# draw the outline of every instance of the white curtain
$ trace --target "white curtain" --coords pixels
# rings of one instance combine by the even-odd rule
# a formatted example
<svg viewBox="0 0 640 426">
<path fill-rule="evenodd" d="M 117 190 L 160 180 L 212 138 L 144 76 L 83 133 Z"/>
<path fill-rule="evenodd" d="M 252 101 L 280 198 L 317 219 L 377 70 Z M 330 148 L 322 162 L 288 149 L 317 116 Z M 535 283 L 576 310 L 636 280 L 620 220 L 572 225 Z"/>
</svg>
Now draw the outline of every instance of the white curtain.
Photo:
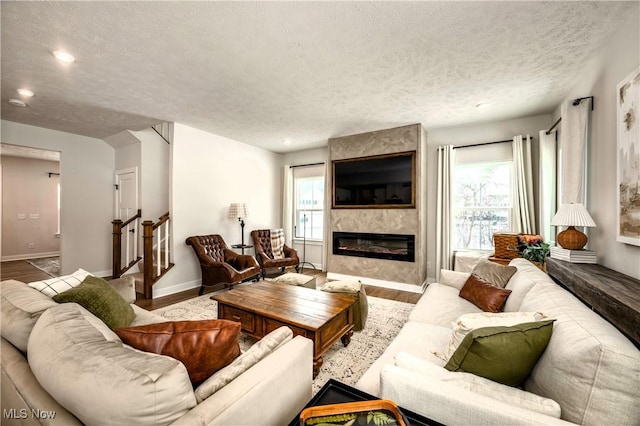
<svg viewBox="0 0 640 426">
<path fill-rule="evenodd" d="M 290 247 L 292 246 L 293 232 L 293 204 L 294 200 L 293 191 L 293 170 L 290 165 L 284 165 L 283 174 L 283 203 L 282 210 L 283 214 L 282 221 L 283 227 L 285 234 L 285 243 Z"/>
<path fill-rule="evenodd" d="M 324 172 L 325 180 L 325 199 L 323 217 L 324 221 L 323 228 L 323 271 L 328 272 L 328 264 L 329 254 L 333 243 L 332 238 L 330 215 L 332 203 L 332 190 L 331 167 L 331 163 L 328 157 L 325 161 L 325 168 Z"/>
<path fill-rule="evenodd" d="M 539 186 L 540 200 L 539 217 L 540 229 L 539 233 L 547 243 L 555 241 L 555 231 L 550 222 L 556 213 L 557 185 L 557 153 L 556 140 L 557 134 L 554 130 L 551 134 L 547 134 L 545 129 L 539 132 Z"/>
<path fill-rule="evenodd" d="M 572 101 L 566 101 L 561 108 L 562 124 L 561 139 L 562 161 L 561 187 L 562 189 L 560 203 L 580 203 L 586 205 L 586 173 L 588 130 L 589 126 L 589 113 L 591 106 L 591 102 L 582 102 L 578 105 L 574 106 Z"/>
<path fill-rule="evenodd" d="M 438 147 L 437 152 L 437 189 L 436 212 L 436 279 L 439 281 L 441 269 L 453 269 L 453 259 L 451 246 L 452 224 L 452 213 L 451 196 L 453 180 L 454 158 L 454 151 L 452 145 Z"/>
<path fill-rule="evenodd" d="M 531 139 L 528 134 L 525 140 L 521 134 L 513 138 L 513 142 L 514 182 L 515 186 L 513 207 L 514 206 L 513 230 L 520 233 L 531 234 L 535 234 L 535 224 L 534 207 L 532 173 L 531 146 Z"/>
</svg>

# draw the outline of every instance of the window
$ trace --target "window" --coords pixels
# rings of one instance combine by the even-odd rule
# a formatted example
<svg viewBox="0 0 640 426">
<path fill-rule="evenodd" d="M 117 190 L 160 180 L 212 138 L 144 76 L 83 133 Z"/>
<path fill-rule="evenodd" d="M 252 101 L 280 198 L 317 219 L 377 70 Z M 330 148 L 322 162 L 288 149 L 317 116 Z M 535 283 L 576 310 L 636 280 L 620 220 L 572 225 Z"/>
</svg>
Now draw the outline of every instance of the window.
<svg viewBox="0 0 640 426">
<path fill-rule="evenodd" d="M 295 211 L 295 237 L 310 240 L 323 240 L 324 212 L 324 176 L 314 176 L 312 177 L 294 177 Z"/>
<path fill-rule="evenodd" d="M 492 235 L 497 232 L 508 232 L 511 228 L 512 206 L 512 197 L 511 193 L 512 183 L 512 161 L 506 161 L 498 162 L 457 164 L 454 172 L 453 199 L 454 249 L 468 249 L 489 250 L 493 248 Z"/>
</svg>

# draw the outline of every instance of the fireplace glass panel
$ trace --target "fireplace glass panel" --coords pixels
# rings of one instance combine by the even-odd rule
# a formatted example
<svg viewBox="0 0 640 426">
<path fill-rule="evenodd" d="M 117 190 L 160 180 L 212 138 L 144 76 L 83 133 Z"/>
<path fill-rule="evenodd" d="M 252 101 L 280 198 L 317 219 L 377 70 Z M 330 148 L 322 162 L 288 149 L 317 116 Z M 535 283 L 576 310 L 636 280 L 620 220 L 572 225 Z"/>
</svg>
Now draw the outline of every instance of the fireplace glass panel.
<svg viewBox="0 0 640 426">
<path fill-rule="evenodd" d="M 415 260 L 415 235 L 392 234 L 355 233 L 347 232 L 333 232 L 333 254 L 341 255 L 362 257 L 414 262 Z"/>
</svg>

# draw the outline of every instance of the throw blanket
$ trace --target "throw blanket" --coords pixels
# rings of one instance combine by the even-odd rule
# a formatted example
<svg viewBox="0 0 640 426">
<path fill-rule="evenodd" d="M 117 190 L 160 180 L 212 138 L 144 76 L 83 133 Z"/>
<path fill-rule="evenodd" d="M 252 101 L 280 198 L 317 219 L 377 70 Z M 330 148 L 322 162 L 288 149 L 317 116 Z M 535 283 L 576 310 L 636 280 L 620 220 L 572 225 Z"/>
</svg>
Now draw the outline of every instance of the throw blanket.
<svg viewBox="0 0 640 426">
<path fill-rule="evenodd" d="M 320 289 L 323 291 L 335 293 L 344 293 L 358 296 L 358 301 L 354 306 L 354 331 L 361 331 L 365 327 L 368 315 L 368 299 L 363 285 L 358 281 L 329 281 Z"/>
<path fill-rule="evenodd" d="M 274 259 L 285 259 L 284 252 L 284 246 L 285 240 L 284 233 L 283 229 L 275 229 L 270 231 L 271 243 Z"/>
</svg>

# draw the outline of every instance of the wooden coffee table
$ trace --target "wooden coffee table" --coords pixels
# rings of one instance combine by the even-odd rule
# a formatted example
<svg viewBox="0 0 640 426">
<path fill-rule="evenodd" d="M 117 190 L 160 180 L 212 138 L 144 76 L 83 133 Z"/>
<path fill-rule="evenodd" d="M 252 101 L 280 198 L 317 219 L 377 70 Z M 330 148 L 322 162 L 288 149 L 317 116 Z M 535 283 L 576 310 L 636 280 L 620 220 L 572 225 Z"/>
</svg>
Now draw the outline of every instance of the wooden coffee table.
<svg viewBox="0 0 640 426">
<path fill-rule="evenodd" d="M 270 332 L 282 326 L 288 326 L 295 335 L 301 335 L 312 340 L 314 345 L 313 375 L 316 376 L 323 362 L 322 355 L 340 338 L 345 347 L 349 344 L 353 331 L 354 322 L 353 311 L 357 298 L 351 295 L 331 293 L 280 283 L 263 281 L 253 284 L 234 288 L 219 294 L 214 295 L 210 298 L 218 302 L 218 318 L 240 322 L 242 331 L 256 338 L 261 338 Z"/>
</svg>

